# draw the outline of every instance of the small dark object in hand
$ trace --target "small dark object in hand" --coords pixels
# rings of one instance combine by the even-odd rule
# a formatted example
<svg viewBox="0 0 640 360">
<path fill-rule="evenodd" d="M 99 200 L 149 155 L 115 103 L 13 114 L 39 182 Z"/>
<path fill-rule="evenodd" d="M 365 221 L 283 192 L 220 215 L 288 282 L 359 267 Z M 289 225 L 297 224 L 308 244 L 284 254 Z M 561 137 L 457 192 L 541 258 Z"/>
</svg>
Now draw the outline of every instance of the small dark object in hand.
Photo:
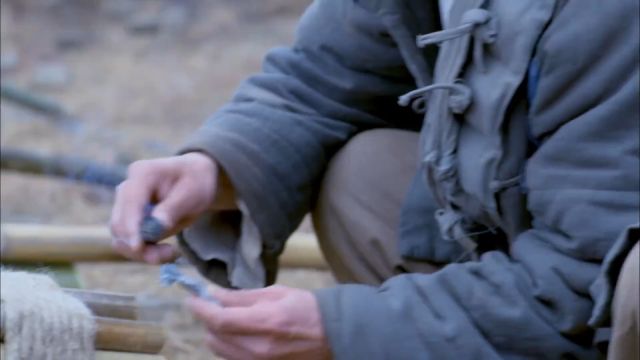
<svg viewBox="0 0 640 360">
<path fill-rule="evenodd" d="M 166 232 L 166 228 L 159 220 L 154 217 L 148 215 L 143 218 L 142 223 L 140 227 L 140 233 L 142 240 L 146 243 L 155 243 L 160 241 L 163 237 Z"/>
</svg>

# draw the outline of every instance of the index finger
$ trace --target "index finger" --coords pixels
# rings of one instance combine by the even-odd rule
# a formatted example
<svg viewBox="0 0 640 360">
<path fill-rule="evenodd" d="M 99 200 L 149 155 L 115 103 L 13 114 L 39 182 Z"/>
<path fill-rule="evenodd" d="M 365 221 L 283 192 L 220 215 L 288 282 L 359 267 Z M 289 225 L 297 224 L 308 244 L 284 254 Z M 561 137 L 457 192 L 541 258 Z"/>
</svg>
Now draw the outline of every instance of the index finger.
<svg viewBox="0 0 640 360">
<path fill-rule="evenodd" d="M 277 300 L 281 298 L 286 294 L 287 288 L 277 285 L 273 285 L 265 288 L 232 290 L 221 288 L 221 287 L 210 290 L 213 295 L 226 307 L 244 307 L 251 306 L 260 302 L 271 301 Z"/>
<path fill-rule="evenodd" d="M 140 223 L 143 216 L 145 206 L 151 199 L 153 184 L 147 180 L 141 179 L 134 179 L 130 180 L 126 180 L 117 187 L 115 200 L 112 212 L 111 225 L 111 230 L 114 240 L 126 243 L 133 251 L 139 251 L 142 245 L 139 232 Z"/>
<path fill-rule="evenodd" d="M 225 308 L 198 298 L 193 297 L 187 300 L 187 304 L 196 318 L 204 322 L 209 330 L 216 333 L 251 334 L 269 332 L 270 327 L 270 312 L 268 308 L 264 306 L 238 307 Z"/>
</svg>

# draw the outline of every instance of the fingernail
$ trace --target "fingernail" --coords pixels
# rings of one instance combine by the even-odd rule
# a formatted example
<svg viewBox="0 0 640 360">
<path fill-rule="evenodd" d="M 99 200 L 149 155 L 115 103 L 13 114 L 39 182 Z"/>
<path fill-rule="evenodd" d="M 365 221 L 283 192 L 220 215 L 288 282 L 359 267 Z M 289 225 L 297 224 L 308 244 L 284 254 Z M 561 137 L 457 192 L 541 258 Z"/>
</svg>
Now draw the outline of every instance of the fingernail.
<svg viewBox="0 0 640 360">
<path fill-rule="evenodd" d="M 127 240 L 127 244 L 132 250 L 137 251 L 139 250 L 141 246 L 140 242 L 136 239 L 135 238 L 131 238 Z"/>
</svg>

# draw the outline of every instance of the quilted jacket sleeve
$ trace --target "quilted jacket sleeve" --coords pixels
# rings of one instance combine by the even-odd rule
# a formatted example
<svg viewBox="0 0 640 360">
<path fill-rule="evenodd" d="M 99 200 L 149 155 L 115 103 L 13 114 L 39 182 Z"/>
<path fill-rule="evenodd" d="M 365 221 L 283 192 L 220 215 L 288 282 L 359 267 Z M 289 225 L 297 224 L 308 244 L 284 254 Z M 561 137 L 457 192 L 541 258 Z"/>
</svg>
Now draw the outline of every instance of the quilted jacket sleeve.
<svg viewBox="0 0 640 360">
<path fill-rule="evenodd" d="M 320 0 L 313 3 L 301 19 L 293 46 L 273 49 L 265 58 L 262 71 L 243 82 L 230 102 L 210 118 L 189 140 L 180 152 L 201 151 L 216 159 L 223 167 L 258 228 L 265 252 L 276 256 L 281 250 L 285 241 L 311 207 L 315 192 L 328 160 L 356 132 L 381 127 L 419 128 L 421 118 L 396 104 L 398 96 L 415 87 L 415 83 L 386 27 L 375 14 L 350 1 Z M 196 241 L 216 241 L 232 248 L 238 236 L 238 216 L 226 214 L 224 219 L 211 220 L 206 239 Z M 224 275 L 210 273 L 206 267 L 225 268 L 213 262 L 197 266 L 209 277 L 224 283 Z"/>
</svg>

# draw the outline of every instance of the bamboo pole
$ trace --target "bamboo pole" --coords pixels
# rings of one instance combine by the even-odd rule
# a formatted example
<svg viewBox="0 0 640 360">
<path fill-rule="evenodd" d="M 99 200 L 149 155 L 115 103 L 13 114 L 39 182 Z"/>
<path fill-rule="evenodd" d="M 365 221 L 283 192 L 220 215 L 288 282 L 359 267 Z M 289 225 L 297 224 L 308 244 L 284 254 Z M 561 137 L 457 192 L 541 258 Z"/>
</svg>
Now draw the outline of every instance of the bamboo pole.
<svg viewBox="0 0 640 360">
<path fill-rule="evenodd" d="M 22 262 L 35 263 L 39 262 L 54 263 L 82 262 L 87 261 L 120 261 L 125 259 L 114 251 L 111 246 L 110 235 L 108 229 L 102 226 L 64 226 L 20 224 L 2 224 L 0 228 L 0 261 L 7 262 Z"/>
<path fill-rule="evenodd" d="M 8 147 L 4 147 L 0 149 L 0 169 L 39 175 L 52 176 L 63 178 L 63 179 L 110 187 L 115 187 L 125 179 L 126 175 L 126 169 L 121 166 L 100 164 L 88 159 L 67 156 L 53 155 L 44 155 L 30 151 Z"/>
<path fill-rule="evenodd" d="M 115 351 L 96 351 L 96 355 L 95 360 L 167 360 L 164 356 L 156 354 L 143 354 L 131 353 Z"/>
<path fill-rule="evenodd" d="M 95 261 L 121 261 L 126 260 L 111 248 L 111 237 L 107 228 L 103 226 L 67 226 L 20 224 L 3 224 L 0 228 L 0 261 L 7 262 L 30 262 L 61 263 Z M 289 239 L 280 260 L 280 265 L 284 267 L 297 267 L 325 269 L 327 266 L 318 245 L 314 234 L 294 233 Z"/>
<path fill-rule="evenodd" d="M 150 297 L 92 290 L 83 290 L 79 289 L 63 288 L 66 293 L 77 298 L 81 301 L 90 309 L 94 316 L 131 320 L 152 321 L 162 321 L 167 310 L 179 305 L 179 301 L 161 300 L 154 297 Z"/>
<path fill-rule="evenodd" d="M 101 317 L 94 317 L 96 324 L 95 346 L 96 350 L 103 350 L 155 354 L 159 353 L 164 345 L 165 339 L 165 335 L 164 328 L 157 323 L 120 319 Z M 0 342 L 4 342 L 4 328 L 0 333 Z"/>
<path fill-rule="evenodd" d="M 167 360 L 164 356 L 156 354 L 148 354 L 132 353 L 116 351 L 107 351 L 99 350 L 95 352 L 95 360 Z M 0 359 L 5 359 L 4 350 L 4 345 L 0 343 Z"/>
<path fill-rule="evenodd" d="M 133 320 L 139 319 L 139 311 L 141 307 L 137 300 L 136 296 L 132 295 L 120 294 L 108 292 L 83 290 L 77 289 L 68 289 L 64 289 L 65 293 L 69 294 L 83 302 L 91 311 L 95 316 Z"/>
<path fill-rule="evenodd" d="M 279 260 L 281 266 L 295 268 L 307 268 L 326 269 L 328 265 L 327 264 L 318 245 L 317 237 L 311 233 L 294 233 L 287 241 L 285 248 Z"/>
<path fill-rule="evenodd" d="M 96 317 L 97 330 L 95 339 L 96 349 L 105 350 L 155 354 L 159 353 L 164 345 L 165 339 L 164 329 L 157 323 L 119 319 Z"/>
<path fill-rule="evenodd" d="M 53 100 L 42 95 L 31 92 L 14 86 L 13 84 L 3 83 L 0 86 L 0 97 L 35 111 L 54 117 L 60 117 L 67 113 L 65 109 L 58 103 Z"/>
</svg>

